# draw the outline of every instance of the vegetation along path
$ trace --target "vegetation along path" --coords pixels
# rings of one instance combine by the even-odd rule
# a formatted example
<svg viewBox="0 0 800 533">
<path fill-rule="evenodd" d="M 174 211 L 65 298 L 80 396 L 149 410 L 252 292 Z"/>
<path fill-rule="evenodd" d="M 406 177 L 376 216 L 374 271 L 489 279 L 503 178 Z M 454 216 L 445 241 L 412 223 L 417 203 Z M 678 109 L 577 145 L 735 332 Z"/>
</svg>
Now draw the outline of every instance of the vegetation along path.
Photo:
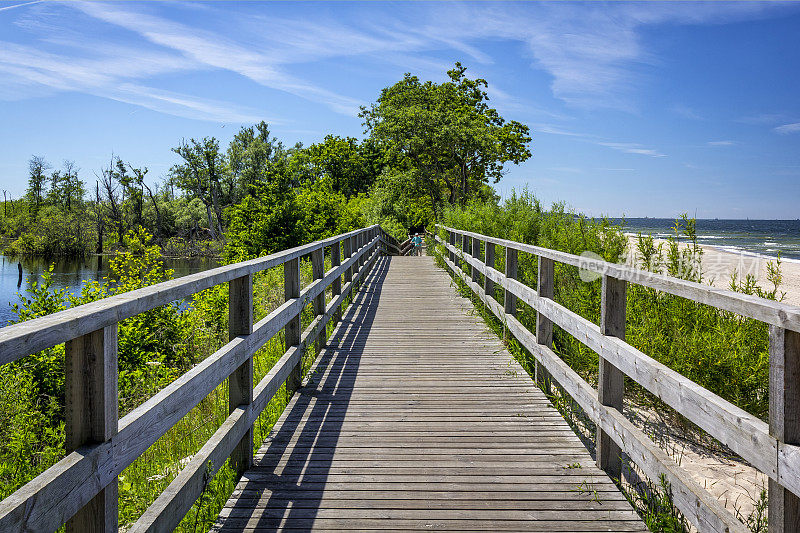
<svg viewBox="0 0 800 533">
<path fill-rule="evenodd" d="M 531 379 L 474 313 L 471 302 L 457 295 L 447 274 L 435 266 L 431 257 L 381 257 L 360 294 L 332 336 L 305 386 L 298 391 L 255 458 L 254 467 L 245 473 L 217 521 L 216 531 L 255 531 L 281 529 L 420 530 L 648 531 L 605 472 L 599 470 L 581 442 Z"/>
</svg>

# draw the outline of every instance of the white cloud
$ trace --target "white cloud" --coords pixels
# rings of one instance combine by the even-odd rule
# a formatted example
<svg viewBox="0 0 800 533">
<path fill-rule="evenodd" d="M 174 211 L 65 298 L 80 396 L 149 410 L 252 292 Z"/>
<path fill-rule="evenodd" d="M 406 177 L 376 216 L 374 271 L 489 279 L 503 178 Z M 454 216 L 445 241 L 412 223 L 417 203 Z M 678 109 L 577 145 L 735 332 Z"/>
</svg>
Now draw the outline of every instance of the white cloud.
<svg viewBox="0 0 800 533">
<path fill-rule="evenodd" d="M 642 145 L 635 143 L 602 142 L 598 142 L 597 144 L 603 146 L 611 148 L 622 152 L 631 154 L 644 155 L 661 158 L 666 156 L 665 154 L 661 153 L 654 149 L 646 148 L 642 147 Z"/>
<path fill-rule="evenodd" d="M 233 71 L 262 85 L 327 105 L 335 111 L 348 115 L 355 115 L 362 104 L 360 100 L 341 95 L 292 76 L 279 67 L 284 60 L 280 53 L 262 53 L 258 47 L 243 46 L 226 37 L 154 16 L 118 8 L 118 4 L 82 3 L 75 5 L 89 15 L 101 20 L 133 31 L 155 44 L 180 52 L 193 61 L 215 68 Z M 286 36 L 285 46 L 291 46 L 302 56 L 319 49 L 319 44 L 311 45 L 312 34 L 300 24 L 303 32 L 294 34 L 294 40 Z"/>
<path fill-rule="evenodd" d="M 531 128 L 534 133 L 541 133 L 573 137 L 582 138 L 589 138 L 594 137 L 593 135 L 566 130 L 561 128 L 561 127 L 543 123 L 532 124 Z"/>
<path fill-rule="evenodd" d="M 34 1 L 26 2 L 9 6 L 1 7 L 0 6 L 0 11 L 4 11 L 13 9 L 25 6 L 36 4 L 43 2 L 45 0 L 36 0 Z"/>
<path fill-rule="evenodd" d="M 795 123 L 791 123 L 782 125 L 775 128 L 774 127 L 774 131 L 780 134 L 788 134 L 800 132 L 800 122 Z"/>
<path fill-rule="evenodd" d="M 264 118 L 256 113 L 232 104 L 147 87 L 134 81 L 183 70 L 195 66 L 179 57 L 161 52 L 146 52 L 140 50 L 116 47 L 104 50 L 103 54 L 92 58 L 79 58 L 47 53 L 30 47 L 0 41 L 0 72 L 6 74 L 6 83 L 0 83 L 0 98 L 15 99 L 33 94 L 40 95 L 61 91 L 78 91 L 135 105 L 180 117 L 219 122 L 252 122 Z M 120 61 L 119 56 L 126 56 L 126 61 Z"/>
<path fill-rule="evenodd" d="M 711 141 L 707 142 L 708 147 L 709 146 L 721 147 L 732 146 L 738 144 L 736 141 L 728 140 L 722 140 L 720 141 Z"/>
<path fill-rule="evenodd" d="M 273 6 L 241 11 L 214 6 L 188 6 L 203 10 L 202 17 L 193 16 L 180 19 L 182 4 L 171 8 L 170 18 L 156 14 L 168 12 L 159 4 L 85 3 L 36 5 L 42 12 L 19 23 L 31 32 L 38 28 L 41 42 L 60 46 L 65 40 L 74 52 L 83 46 L 83 53 L 114 55 L 121 70 L 131 64 L 143 70 L 138 74 L 115 72 L 114 77 L 142 82 L 161 73 L 217 69 L 235 73 L 266 87 L 288 93 L 352 117 L 364 102 L 319 80 L 303 79 L 294 73 L 300 67 L 313 78 L 313 63 L 329 69 L 331 58 L 363 58 L 354 68 L 384 68 L 388 65 L 403 65 L 443 76 L 442 52 L 457 52 L 483 66 L 495 61 L 484 45 L 498 40 L 520 42 L 531 57 L 532 66 L 552 76 L 551 87 L 553 96 L 576 106 L 635 109 L 635 89 L 644 82 L 640 67 L 659 61 L 643 44 L 641 36 L 647 26 L 658 24 L 716 24 L 757 17 L 783 7 L 757 4 L 615 4 L 598 6 L 591 4 L 402 4 L 390 10 L 370 7 L 333 14 L 326 10 L 297 10 L 298 16 L 273 16 Z M 115 48 L 108 40 L 132 38 L 129 34 L 101 26 L 102 32 L 87 24 L 75 25 L 62 11 L 76 9 L 87 16 L 85 22 L 97 21 L 130 31 L 138 44 L 135 49 Z M 509 106 L 521 107 L 518 99 L 495 88 L 492 96 Z M 25 81 L 46 74 L 40 69 L 33 73 L 23 65 L 14 66 Z M 0 81 L 0 95 L 14 91 L 19 79 Z M 139 54 L 153 58 L 164 67 L 160 72 L 140 58 Z M 109 74 L 100 69 L 88 73 L 91 77 Z M 59 11 L 58 15 L 43 20 L 42 13 Z M 63 90 L 55 79 L 50 82 L 53 90 Z M 683 107 L 685 117 L 695 113 Z"/>
</svg>

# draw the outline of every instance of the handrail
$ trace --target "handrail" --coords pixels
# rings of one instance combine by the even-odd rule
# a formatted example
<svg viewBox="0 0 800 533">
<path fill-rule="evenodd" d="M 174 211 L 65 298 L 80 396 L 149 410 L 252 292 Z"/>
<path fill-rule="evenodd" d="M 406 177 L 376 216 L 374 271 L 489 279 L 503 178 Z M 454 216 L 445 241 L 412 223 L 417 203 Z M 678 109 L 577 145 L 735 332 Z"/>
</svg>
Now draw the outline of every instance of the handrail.
<svg viewBox="0 0 800 533">
<path fill-rule="evenodd" d="M 479 297 L 506 328 L 536 359 L 537 380 L 547 387 L 551 378 L 575 400 L 598 427 L 597 442 L 597 464 L 615 478 L 620 476 L 619 456 L 624 452 L 652 480 L 664 475 L 672 485 L 675 506 L 701 531 L 747 531 L 743 524 L 621 414 L 625 374 L 769 476 L 770 502 L 795 500 L 800 494 L 800 442 L 794 430 L 800 411 L 798 373 L 800 366 L 800 336 L 796 331 L 800 308 L 712 288 L 619 265 L 598 261 L 588 262 L 583 257 L 438 225 L 447 236 L 447 240 L 436 234 L 435 239 L 444 249 L 440 254 L 445 264 Z M 779 400 L 771 403 L 769 425 L 649 357 L 624 341 L 626 280 L 712 305 L 772 324 L 770 331 L 770 396 Z M 584 268 L 603 274 L 601 327 L 553 301 L 553 261 Z M 553 323 L 599 354 L 600 376 L 597 392 L 551 350 Z M 537 255 L 539 263 L 538 291 L 516 280 L 517 251 Z M 516 297 L 531 306 L 537 313 L 537 332 L 532 333 L 516 319 Z M 774 512 L 771 503 L 770 520 L 780 520 L 782 525 L 774 531 L 790 531 L 791 513 Z M 498 243 L 506 249 L 506 273 L 495 270 L 495 247 Z M 505 291 L 505 306 L 494 299 L 495 283 Z M 481 244 L 485 251 L 485 261 L 480 260 Z M 479 284 L 480 274 L 485 278 L 483 288 Z"/>
<path fill-rule="evenodd" d="M 800 307 L 762 298 L 651 272 L 631 266 L 616 264 L 536 246 L 460 230 L 437 224 L 440 229 L 527 253 L 594 272 L 617 279 L 634 283 L 712 306 L 789 330 L 800 332 Z"/>
<path fill-rule="evenodd" d="M 231 414 L 211 438 L 134 525 L 133 531 L 172 531 L 202 492 L 204 476 L 215 473 L 229 456 L 239 474 L 252 464 L 252 425 L 284 381 L 290 391 L 300 387 L 302 355 L 307 346 L 324 344 L 327 323 L 340 319 L 343 303 L 380 255 L 399 250 L 394 239 L 376 225 L 267 256 L 176 279 L 0 329 L 0 365 L 66 341 L 66 415 L 67 456 L 0 502 L 0 532 L 55 530 L 66 522 L 71 530 L 117 531 L 117 476 L 225 380 L 229 379 Z M 117 421 L 117 322 L 224 282 L 229 282 L 230 342 L 122 418 Z M 253 325 L 252 274 L 283 264 L 284 268 L 286 302 Z M 286 332 L 286 352 L 254 389 L 253 384 L 253 354 L 283 328 Z M 315 280 L 301 291 L 299 287 L 299 259 L 310 253 Z M 316 317 L 304 332 L 299 332 L 301 311 L 313 300 Z M 324 257 L 327 246 L 331 249 L 331 269 L 324 271 Z M 331 287 L 332 301 L 325 305 L 325 291 Z"/>
</svg>

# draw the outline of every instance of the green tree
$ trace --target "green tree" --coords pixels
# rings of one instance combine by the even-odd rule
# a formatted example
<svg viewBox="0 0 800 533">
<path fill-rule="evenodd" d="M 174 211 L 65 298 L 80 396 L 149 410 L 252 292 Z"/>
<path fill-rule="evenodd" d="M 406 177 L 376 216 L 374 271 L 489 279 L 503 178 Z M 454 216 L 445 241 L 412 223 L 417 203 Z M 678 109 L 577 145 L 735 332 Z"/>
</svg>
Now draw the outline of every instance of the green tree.
<svg viewBox="0 0 800 533">
<path fill-rule="evenodd" d="M 267 168 L 265 179 L 254 184 L 252 193 L 243 199 L 241 203 L 229 207 L 226 213 L 229 221 L 225 246 L 225 258 L 230 261 L 241 260 L 261 256 L 298 245 L 304 236 L 298 222 L 300 217 L 297 205 L 295 193 L 291 185 L 292 177 L 287 164 L 284 162 Z"/>
<path fill-rule="evenodd" d="M 254 126 L 243 127 L 234 137 L 230 144 L 227 152 L 229 165 L 232 176 L 236 184 L 236 192 L 234 201 L 238 201 L 244 196 L 253 192 L 253 188 L 259 181 L 264 179 L 267 169 L 278 161 L 286 158 L 286 151 L 282 143 L 274 137 L 270 138 L 270 131 L 267 123 L 263 121 Z"/>
<path fill-rule="evenodd" d="M 361 193 L 367 192 L 380 173 L 382 163 L 380 154 L 371 138 L 360 144 L 356 138 L 327 135 L 322 143 L 313 144 L 295 156 L 296 166 L 304 166 L 307 177 L 311 179 L 325 178 L 329 179 L 332 190 L 343 194 L 348 198 Z"/>
<path fill-rule="evenodd" d="M 29 176 L 27 193 L 33 215 L 37 212 L 42 203 L 46 178 L 45 172 L 51 168 L 48 162 L 41 156 L 32 156 L 29 162 Z"/>
<path fill-rule="evenodd" d="M 190 142 L 182 141 L 180 145 L 172 150 L 182 158 L 183 162 L 172 167 L 170 172 L 174 183 L 191 197 L 200 199 L 205 206 L 210 233 L 213 239 L 221 238 L 223 234 L 222 209 L 224 205 L 228 205 L 232 190 L 230 177 L 225 156 L 219 149 L 219 141 L 215 138 L 205 137 L 201 142 L 191 138 Z"/>
<path fill-rule="evenodd" d="M 486 185 L 498 182 L 504 174 L 504 165 L 509 162 L 520 163 L 532 156 L 527 144 L 531 141 L 528 127 L 516 121 L 507 121 L 487 103 L 489 99 L 485 90 L 488 85 L 485 79 L 470 79 L 465 76 L 466 68 L 457 62 L 454 69 L 447 71 L 451 81 L 440 84 L 421 81 L 407 72 L 401 81 L 382 90 L 377 102 L 368 108 L 363 107 L 359 115 L 364 121 L 365 130 L 386 153 L 388 159 L 405 170 L 413 169 L 417 188 L 429 196 L 436 210 L 445 199 L 451 203 L 462 203 L 469 199 L 490 192 Z"/>
</svg>

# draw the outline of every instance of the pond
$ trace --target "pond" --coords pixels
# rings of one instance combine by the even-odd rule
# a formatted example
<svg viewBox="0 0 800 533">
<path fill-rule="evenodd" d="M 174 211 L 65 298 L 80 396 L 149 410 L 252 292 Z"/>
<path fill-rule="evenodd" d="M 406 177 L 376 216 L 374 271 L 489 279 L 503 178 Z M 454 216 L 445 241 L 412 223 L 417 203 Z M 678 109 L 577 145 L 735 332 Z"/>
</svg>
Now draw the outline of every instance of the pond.
<svg viewBox="0 0 800 533">
<path fill-rule="evenodd" d="M 80 259 L 12 258 L 0 255 L 0 328 L 7 325 L 17 319 L 10 305 L 19 302 L 20 291 L 25 294 L 30 284 L 30 279 L 37 279 L 53 264 L 53 281 L 52 288 L 60 289 L 65 287 L 71 294 L 78 294 L 86 281 L 102 280 L 108 273 L 108 256 L 90 256 Z M 165 267 L 175 271 L 175 278 L 216 267 L 220 264 L 216 259 L 206 258 L 188 258 L 174 259 L 164 258 Z M 22 282 L 19 286 L 19 268 L 22 264 Z"/>
</svg>

